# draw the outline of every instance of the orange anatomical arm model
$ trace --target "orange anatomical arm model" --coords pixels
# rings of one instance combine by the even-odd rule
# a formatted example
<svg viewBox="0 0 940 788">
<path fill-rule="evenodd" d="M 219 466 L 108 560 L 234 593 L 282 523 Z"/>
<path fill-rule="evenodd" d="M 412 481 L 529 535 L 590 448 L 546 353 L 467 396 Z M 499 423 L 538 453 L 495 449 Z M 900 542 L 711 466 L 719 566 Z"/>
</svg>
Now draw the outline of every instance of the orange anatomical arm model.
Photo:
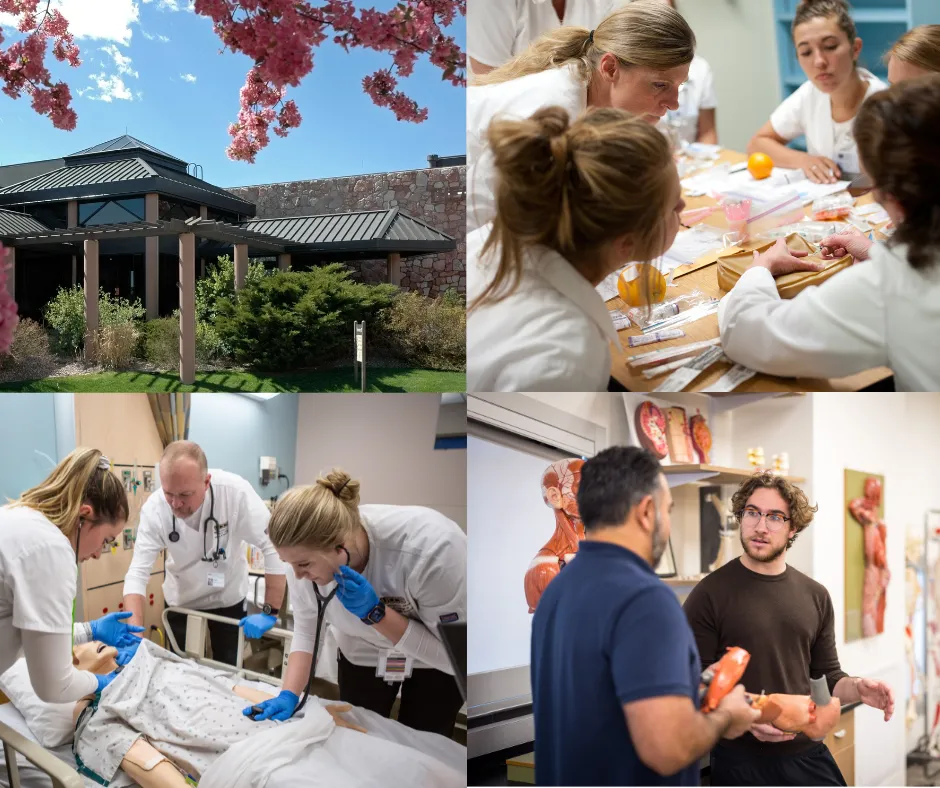
<svg viewBox="0 0 940 788">
<path fill-rule="evenodd" d="M 854 519 L 863 527 L 865 564 L 862 605 L 862 633 L 864 637 L 869 637 L 883 632 L 886 603 L 886 590 L 890 577 L 886 559 L 886 524 L 878 518 L 877 510 L 881 502 L 882 489 L 880 481 L 873 477 L 868 477 L 864 484 L 864 497 L 852 500 L 848 508 Z"/>
<path fill-rule="evenodd" d="M 542 492 L 544 502 L 553 509 L 555 517 L 555 530 L 548 542 L 539 550 L 527 569 L 524 580 L 525 593 L 530 613 L 534 612 L 542 593 L 551 581 L 577 552 L 579 543 L 584 535 L 583 525 L 578 512 L 576 496 L 580 481 L 580 474 L 584 461 L 580 459 L 568 459 L 555 462 L 544 473 L 542 479 Z"/>
</svg>

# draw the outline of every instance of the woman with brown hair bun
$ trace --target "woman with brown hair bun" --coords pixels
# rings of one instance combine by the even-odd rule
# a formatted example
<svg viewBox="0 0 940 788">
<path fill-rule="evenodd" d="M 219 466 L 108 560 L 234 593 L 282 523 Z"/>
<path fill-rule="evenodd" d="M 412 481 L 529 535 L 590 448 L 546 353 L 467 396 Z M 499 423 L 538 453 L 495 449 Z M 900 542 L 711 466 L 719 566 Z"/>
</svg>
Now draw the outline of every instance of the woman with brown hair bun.
<svg viewBox="0 0 940 788">
<path fill-rule="evenodd" d="M 934 73 L 940 73 L 940 24 L 919 25 L 907 32 L 899 39 L 886 56 L 889 82 L 893 84 L 909 79 Z"/>
<path fill-rule="evenodd" d="M 695 48 L 695 37 L 686 20 L 663 0 L 636 0 L 610 14 L 593 29 L 568 25 L 544 35 L 513 59 L 485 75 L 474 79 L 467 91 L 467 137 L 469 170 L 467 202 L 467 227 L 468 233 L 492 220 L 495 209 L 493 161 L 487 149 L 487 130 L 495 118 L 523 119 L 548 106 L 561 106 L 573 120 L 590 108 L 615 107 L 635 114 L 653 125 L 669 111 L 679 109 L 679 88 L 688 79 Z"/>
<path fill-rule="evenodd" d="M 663 254 L 672 244 L 679 227 L 679 214 L 684 208 L 678 176 L 665 136 L 642 119 L 612 108 L 594 110 L 569 125 L 569 113 L 557 106 L 541 109 L 528 120 L 498 120 L 490 126 L 488 139 L 497 172 L 496 215 L 491 223 L 468 235 L 468 391 L 606 391 L 611 367 L 610 343 L 617 343 L 617 335 L 604 302 L 594 287 L 608 275 L 630 261 L 650 262 Z"/>
<path fill-rule="evenodd" d="M 775 266 L 788 266 L 787 253 L 772 251 L 758 256 L 718 308 L 722 345 L 730 358 L 760 372 L 788 377 L 837 378 L 880 367 L 891 367 L 897 391 L 940 391 L 940 149 L 935 142 L 940 123 L 940 74 L 905 81 L 869 98 L 862 106 L 854 126 L 862 167 L 875 183 L 874 195 L 898 228 L 890 241 L 874 243 L 861 234 L 833 236 L 823 240 L 823 257 L 853 256 L 857 264 L 817 286 L 806 288 L 791 300 L 781 300 L 774 282 Z"/>
</svg>

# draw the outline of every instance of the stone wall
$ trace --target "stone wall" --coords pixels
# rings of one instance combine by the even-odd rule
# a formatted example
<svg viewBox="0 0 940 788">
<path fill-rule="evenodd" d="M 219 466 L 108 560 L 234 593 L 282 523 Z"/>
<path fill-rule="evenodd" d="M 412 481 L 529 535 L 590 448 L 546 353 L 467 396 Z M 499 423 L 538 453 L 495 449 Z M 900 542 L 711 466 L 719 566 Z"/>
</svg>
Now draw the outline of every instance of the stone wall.
<svg viewBox="0 0 940 788">
<path fill-rule="evenodd" d="M 465 294 L 466 166 L 396 172 L 231 188 L 230 192 L 256 205 L 258 218 L 302 216 L 399 207 L 404 212 L 453 237 L 457 243 L 457 251 L 403 259 L 401 263 L 402 287 L 434 297 L 451 288 Z M 366 281 L 385 281 L 385 260 L 351 264 Z"/>
</svg>

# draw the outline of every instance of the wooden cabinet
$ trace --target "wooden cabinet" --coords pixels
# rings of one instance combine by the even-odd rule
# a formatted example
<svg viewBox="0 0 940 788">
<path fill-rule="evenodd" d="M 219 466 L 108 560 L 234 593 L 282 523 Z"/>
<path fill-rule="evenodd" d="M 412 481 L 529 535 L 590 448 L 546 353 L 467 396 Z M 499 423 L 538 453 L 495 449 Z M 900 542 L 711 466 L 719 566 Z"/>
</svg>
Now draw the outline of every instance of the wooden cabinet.
<svg viewBox="0 0 940 788">
<path fill-rule="evenodd" d="M 855 785 L 854 715 L 854 709 L 842 714 L 840 722 L 832 732 L 825 738 L 824 742 L 830 750 L 846 781 L 849 786 Z"/>
</svg>

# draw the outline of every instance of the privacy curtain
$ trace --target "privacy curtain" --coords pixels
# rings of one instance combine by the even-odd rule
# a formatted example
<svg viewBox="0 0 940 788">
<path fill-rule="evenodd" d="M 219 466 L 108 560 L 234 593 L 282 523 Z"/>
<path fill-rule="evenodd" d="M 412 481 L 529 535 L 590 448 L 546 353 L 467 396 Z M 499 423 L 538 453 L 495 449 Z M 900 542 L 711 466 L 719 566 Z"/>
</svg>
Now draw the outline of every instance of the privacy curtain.
<svg viewBox="0 0 940 788">
<path fill-rule="evenodd" d="M 165 448 L 173 441 L 188 439 L 191 404 L 191 394 L 174 393 L 176 394 L 148 394 L 148 399 L 162 444 Z"/>
</svg>

